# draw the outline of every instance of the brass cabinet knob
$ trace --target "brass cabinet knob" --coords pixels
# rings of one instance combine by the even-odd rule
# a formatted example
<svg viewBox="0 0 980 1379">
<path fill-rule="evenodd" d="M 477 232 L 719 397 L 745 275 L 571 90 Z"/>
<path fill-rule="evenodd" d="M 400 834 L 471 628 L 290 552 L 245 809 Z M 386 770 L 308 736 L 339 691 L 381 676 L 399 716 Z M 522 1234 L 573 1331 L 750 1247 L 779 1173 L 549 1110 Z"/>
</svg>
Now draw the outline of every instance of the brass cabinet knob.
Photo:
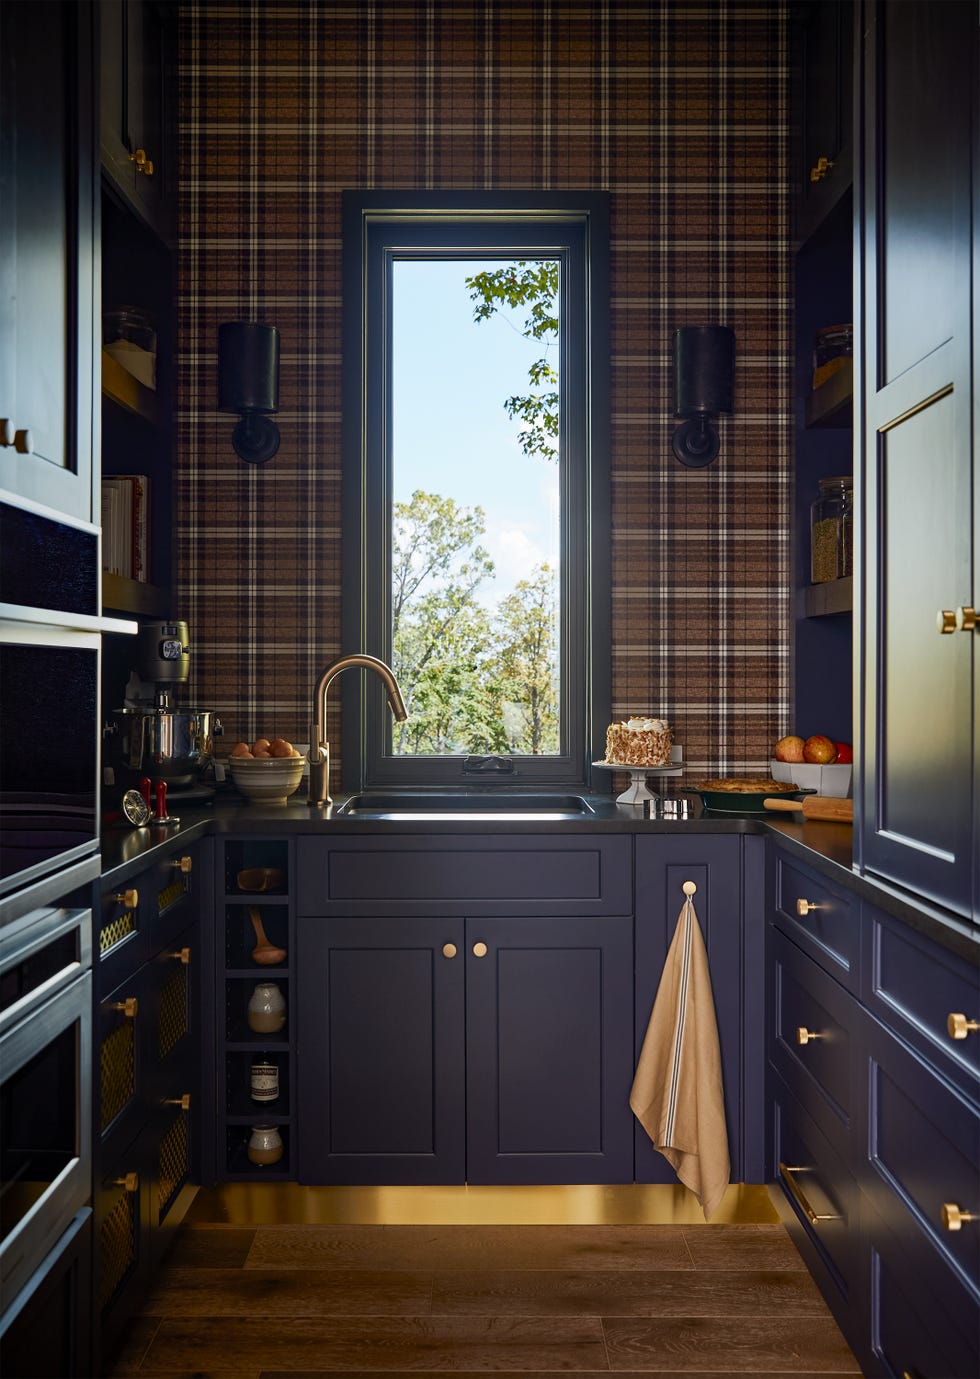
<svg viewBox="0 0 980 1379">
<path fill-rule="evenodd" d="M 822 1033 L 809 1030 L 804 1026 L 797 1027 L 796 1037 L 798 1045 L 804 1046 L 811 1042 L 825 1037 Z"/>
<path fill-rule="evenodd" d="M 128 997 L 121 1001 L 111 1003 L 106 1006 L 106 1009 L 114 1011 L 121 1012 L 128 1019 L 135 1019 L 138 1013 L 138 999 L 135 997 Z"/>
<path fill-rule="evenodd" d="M 950 1203 L 944 1203 L 942 1209 L 942 1225 L 949 1232 L 959 1231 L 964 1223 L 978 1220 L 980 1217 L 962 1210 L 958 1205 Z"/>
<path fill-rule="evenodd" d="M 134 888 L 130 888 L 123 891 L 115 893 L 112 898 L 116 903 L 124 905 L 128 909 L 133 909 L 137 907 L 138 903 L 138 890 Z"/>
<path fill-rule="evenodd" d="M 798 898 L 796 904 L 797 915 L 800 917 L 805 917 L 811 912 L 823 908 L 818 904 L 803 898 Z"/>
<path fill-rule="evenodd" d="M 179 950 L 169 952 L 166 954 L 167 958 L 174 960 L 179 960 L 182 964 L 186 966 L 190 964 L 191 956 L 191 951 L 190 947 L 184 947 Z"/>
<path fill-rule="evenodd" d="M 186 1093 L 176 1098 L 165 1098 L 163 1102 L 164 1106 L 176 1106 L 185 1112 L 190 1111 L 191 1097 L 190 1093 Z"/>
<path fill-rule="evenodd" d="M 481 958 L 485 957 L 488 951 L 488 945 L 484 942 L 480 941 L 474 944 L 472 951 L 477 958 Z"/>
<path fill-rule="evenodd" d="M 950 1036 L 955 1040 L 961 1040 L 966 1039 L 969 1033 L 980 1031 L 980 1021 L 968 1019 L 964 1013 L 950 1013 L 947 1018 L 947 1029 Z"/>
<path fill-rule="evenodd" d="M 0 418 L 0 447 L 6 448 L 12 445 L 14 427 L 9 418 Z"/>
<path fill-rule="evenodd" d="M 977 617 L 975 607 L 964 605 L 957 608 L 955 614 L 956 628 L 960 631 L 973 632 L 977 624 Z"/>
<path fill-rule="evenodd" d="M 951 634 L 956 631 L 956 615 L 953 609 L 940 609 L 936 615 L 936 623 L 937 631 L 942 635 Z"/>
<path fill-rule="evenodd" d="M 13 448 L 19 454 L 28 455 L 33 453 L 33 440 L 32 435 L 29 429 L 24 428 L 16 430 L 13 437 Z"/>
<path fill-rule="evenodd" d="M 442 953 L 445 958 L 450 959 L 454 958 L 457 954 L 457 947 L 455 944 L 447 942 L 442 946 Z"/>
<path fill-rule="evenodd" d="M 135 1193 L 139 1190 L 139 1176 L 137 1172 L 132 1171 L 126 1173 L 121 1177 L 112 1180 L 113 1184 L 124 1187 L 125 1191 L 130 1194 Z"/>
<path fill-rule="evenodd" d="M 169 865 L 178 870 L 183 874 L 187 874 L 191 872 L 193 863 L 191 855 L 183 855 L 175 859 L 171 859 Z"/>
<path fill-rule="evenodd" d="M 816 165 L 810 169 L 809 176 L 811 183 L 816 183 L 823 179 L 834 167 L 834 161 L 822 156 L 818 157 Z"/>
</svg>

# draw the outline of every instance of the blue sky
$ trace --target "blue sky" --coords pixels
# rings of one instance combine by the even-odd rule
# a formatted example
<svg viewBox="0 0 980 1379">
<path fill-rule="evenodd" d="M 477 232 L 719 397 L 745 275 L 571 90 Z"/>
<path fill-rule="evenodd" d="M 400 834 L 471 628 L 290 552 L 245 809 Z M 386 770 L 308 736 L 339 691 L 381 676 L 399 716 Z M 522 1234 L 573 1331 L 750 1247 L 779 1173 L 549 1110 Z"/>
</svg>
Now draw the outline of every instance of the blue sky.
<svg viewBox="0 0 980 1379">
<path fill-rule="evenodd" d="M 558 566 L 558 465 L 522 454 L 517 437 L 520 425 L 509 418 L 502 404 L 508 396 L 528 390 L 528 366 L 542 355 L 542 342 L 521 338 L 522 315 L 499 311 L 489 321 L 473 322 L 473 305 L 463 279 L 507 259 L 452 261 L 399 260 L 394 266 L 393 337 L 394 501 L 407 502 L 416 487 L 454 498 L 460 505 L 484 507 L 487 527 L 483 541 L 498 569 L 495 587 L 481 591 L 481 598 L 494 603 L 544 559 Z"/>
</svg>

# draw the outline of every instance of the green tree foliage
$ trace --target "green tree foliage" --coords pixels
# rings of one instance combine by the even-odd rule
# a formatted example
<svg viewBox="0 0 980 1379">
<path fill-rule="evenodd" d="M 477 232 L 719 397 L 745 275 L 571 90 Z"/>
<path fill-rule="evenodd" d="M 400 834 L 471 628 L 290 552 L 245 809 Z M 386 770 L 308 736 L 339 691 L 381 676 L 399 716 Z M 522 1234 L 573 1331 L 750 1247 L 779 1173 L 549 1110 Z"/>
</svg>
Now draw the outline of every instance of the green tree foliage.
<svg viewBox="0 0 980 1379">
<path fill-rule="evenodd" d="M 559 340 L 557 305 L 559 285 L 559 264 L 557 260 L 521 260 L 492 271 L 478 273 L 465 280 L 474 306 L 474 320 L 478 322 L 489 319 L 503 308 L 525 313 L 523 325 L 512 327 L 526 338 L 540 340 L 545 346 L 545 353 L 529 370 L 530 392 L 509 397 L 503 404 L 509 415 L 525 425 L 517 436 L 525 454 L 555 461 L 559 458 L 559 416 L 558 369 L 548 358 L 548 352 Z"/>
<path fill-rule="evenodd" d="M 559 751 L 559 715 L 557 675 L 558 630 L 556 624 L 555 572 L 545 563 L 536 568 L 530 579 L 519 582 L 512 593 L 500 602 L 494 626 L 494 652 L 497 676 L 502 687 L 505 721 L 509 720 L 513 751 L 530 755 L 553 754 Z"/>
<path fill-rule="evenodd" d="M 479 542 L 486 526 L 482 509 L 461 507 L 453 500 L 416 490 L 408 504 L 395 504 L 393 530 L 393 666 L 410 716 L 399 728 L 393 750 L 400 755 L 461 755 L 471 753 L 553 754 L 558 751 L 557 640 L 554 573 L 544 564 L 491 611 L 475 598 L 478 588 L 495 573 L 491 559 Z"/>
</svg>

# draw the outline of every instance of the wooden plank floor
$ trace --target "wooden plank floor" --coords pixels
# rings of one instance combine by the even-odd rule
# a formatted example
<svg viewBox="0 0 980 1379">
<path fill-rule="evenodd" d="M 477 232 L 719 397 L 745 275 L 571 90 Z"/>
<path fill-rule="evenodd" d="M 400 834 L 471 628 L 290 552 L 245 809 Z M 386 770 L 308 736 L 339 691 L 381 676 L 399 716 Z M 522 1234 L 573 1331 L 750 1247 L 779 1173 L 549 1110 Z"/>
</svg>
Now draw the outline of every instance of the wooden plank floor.
<svg viewBox="0 0 980 1379">
<path fill-rule="evenodd" d="M 126 1337 L 111 1379 L 229 1379 L 310 1379 L 327 1374 L 359 1379 L 382 1373 L 389 1379 L 452 1374 L 458 1379 L 494 1372 L 543 1378 L 573 1373 L 583 1379 L 611 1373 L 693 1379 L 735 1374 L 782 1379 L 860 1373 L 852 1355 L 782 1225 L 273 1225 L 195 1223 L 184 1225 L 167 1263 Z"/>
</svg>

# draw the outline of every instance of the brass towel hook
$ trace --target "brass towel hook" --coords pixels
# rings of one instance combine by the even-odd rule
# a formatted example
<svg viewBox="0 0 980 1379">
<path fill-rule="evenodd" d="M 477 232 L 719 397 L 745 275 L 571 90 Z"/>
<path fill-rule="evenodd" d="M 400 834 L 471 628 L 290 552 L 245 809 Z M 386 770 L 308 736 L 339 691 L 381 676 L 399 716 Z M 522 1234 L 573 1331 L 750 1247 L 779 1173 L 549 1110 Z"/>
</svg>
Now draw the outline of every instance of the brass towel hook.
<svg viewBox="0 0 980 1379">
<path fill-rule="evenodd" d="M 690 881 L 685 881 L 682 886 L 683 893 L 689 898 L 693 897 L 697 890 L 696 882 Z"/>
</svg>

